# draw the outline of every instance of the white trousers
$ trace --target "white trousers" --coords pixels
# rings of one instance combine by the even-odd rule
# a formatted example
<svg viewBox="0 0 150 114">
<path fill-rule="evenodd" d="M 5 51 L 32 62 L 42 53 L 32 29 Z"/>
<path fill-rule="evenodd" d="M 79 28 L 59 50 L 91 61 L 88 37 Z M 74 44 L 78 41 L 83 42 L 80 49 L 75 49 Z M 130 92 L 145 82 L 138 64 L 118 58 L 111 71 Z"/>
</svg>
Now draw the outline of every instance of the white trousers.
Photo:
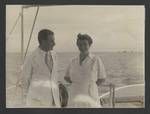
<svg viewBox="0 0 150 114">
<path fill-rule="evenodd" d="M 54 108 L 55 106 L 53 103 L 53 102 L 52 98 L 48 100 L 44 99 L 33 98 L 28 96 L 26 100 L 25 107 L 28 108 Z"/>
</svg>

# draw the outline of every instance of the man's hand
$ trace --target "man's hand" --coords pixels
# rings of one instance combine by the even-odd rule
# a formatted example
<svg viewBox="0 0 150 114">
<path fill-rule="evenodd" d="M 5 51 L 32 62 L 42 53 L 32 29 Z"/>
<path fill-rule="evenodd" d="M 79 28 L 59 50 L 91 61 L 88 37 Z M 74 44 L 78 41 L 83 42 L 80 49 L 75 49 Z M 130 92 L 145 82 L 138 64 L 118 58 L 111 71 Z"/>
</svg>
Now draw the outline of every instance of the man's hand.
<svg viewBox="0 0 150 114">
<path fill-rule="evenodd" d="M 69 78 L 71 77 L 64 77 L 64 78 L 68 83 L 72 83 L 71 79 Z"/>
<path fill-rule="evenodd" d="M 105 79 L 98 79 L 96 82 L 96 83 L 99 87 L 104 81 L 105 83 Z"/>
</svg>

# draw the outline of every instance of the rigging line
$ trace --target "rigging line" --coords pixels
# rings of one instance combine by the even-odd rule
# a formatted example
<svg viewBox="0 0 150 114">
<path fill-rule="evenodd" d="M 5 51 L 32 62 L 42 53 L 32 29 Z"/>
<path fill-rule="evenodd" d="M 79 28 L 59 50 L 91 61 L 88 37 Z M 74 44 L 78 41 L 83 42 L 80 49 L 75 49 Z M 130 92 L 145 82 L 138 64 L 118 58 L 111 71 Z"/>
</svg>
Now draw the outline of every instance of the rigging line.
<svg viewBox="0 0 150 114">
<path fill-rule="evenodd" d="M 25 60 L 28 50 L 32 36 L 33 30 L 35 26 L 36 21 L 39 10 L 39 6 L 38 5 L 37 9 L 34 20 L 31 31 L 30 35 L 27 46 L 25 54 L 24 59 Z"/>
<path fill-rule="evenodd" d="M 13 32 L 21 16 L 20 12 L 18 16 L 18 17 L 15 22 L 10 32 L 9 33 L 10 36 Z"/>
<path fill-rule="evenodd" d="M 20 12 L 11 30 L 9 33 L 10 36 L 13 32 L 21 16 Z M 5 39 L 8 40 L 11 38 L 9 37 L 7 38 Z"/>
</svg>

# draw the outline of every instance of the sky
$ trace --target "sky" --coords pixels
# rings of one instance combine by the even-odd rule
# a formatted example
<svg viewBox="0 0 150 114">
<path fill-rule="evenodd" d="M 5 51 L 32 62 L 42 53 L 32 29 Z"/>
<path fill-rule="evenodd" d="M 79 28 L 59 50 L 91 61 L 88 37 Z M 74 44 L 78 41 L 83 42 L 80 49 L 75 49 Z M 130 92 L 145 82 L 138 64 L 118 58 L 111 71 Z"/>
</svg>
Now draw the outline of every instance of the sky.
<svg viewBox="0 0 150 114">
<path fill-rule="evenodd" d="M 33 33 L 32 38 L 29 49 L 29 51 L 33 51 L 38 45 L 37 35 L 40 30 L 45 28 L 54 31 L 55 35 L 56 46 L 54 48 L 55 51 L 60 52 L 75 52 L 79 50 L 76 45 L 77 33 L 85 33 L 91 36 L 93 40 L 93 44 L 90 51 L 100 52 L 107 51 L 138 51 L 142 52 L 144 51 L 145 17 L 145 10 L 144 6 L 117 6 L 105 5 L 107 6 L 101 5 L 89 5 L 91 6 L 85 5 L 69 5 L 67 6 L 52 6 L 40 7 L 37 19 Z M 21 5 L 7 5 L 6 8 L 6 52 L 20 52 L 21 48 L 21 21 L 18 22 L 12 34 L 9 34 L 21 10 Z M 25 44 L 24 48 L 26 48 L 34 18 L 36 11 L 36 7 L 32 7 L 24 10 L 24 32 Z"/>
</svg>

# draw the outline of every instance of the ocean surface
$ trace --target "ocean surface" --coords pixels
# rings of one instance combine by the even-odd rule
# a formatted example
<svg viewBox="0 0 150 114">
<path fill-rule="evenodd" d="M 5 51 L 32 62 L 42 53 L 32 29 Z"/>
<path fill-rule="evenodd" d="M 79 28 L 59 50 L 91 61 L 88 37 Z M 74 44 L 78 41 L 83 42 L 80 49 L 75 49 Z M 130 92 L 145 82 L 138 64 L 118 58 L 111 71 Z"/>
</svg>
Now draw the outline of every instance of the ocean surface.
<svg viewBox="0 0 150 114">
<path fill-rule="evenodd" d="M 98 53 L 93 53 L 95 54 L 101 58 L 104 64 L 106 70 L 107 76 L 106 83 L 111 83 L 115 84 L 116 87 L 120 87 L 126 85 L 136 84 L 140 84 L 145 82 L 144 71 L 144 53 L 140 52 L 100 52 Z M 6 101 L 7 107 L 12 106 L 16 107 L 14 106 L 20 105 L 21 99 L 21 90 L 20 88 L 16 88 L 15 85 L 21 74 L 20 71 L 21 62 L 20 55 L 19 53 L 7 53 L 6 56 Z M 58 61 L 59 73 L 59 77 L 60 81 L 64 82 L 63 78 L 64 76 L 65 71 L 70 59 L 75 56 L 77 56 L 77 53 L 72 53 L 66 52 L 64 53 L 58 53 Z M 101 89 L 99 91 L 100 95 L 101 94 L 106 92 L 110 89 L 107 87 L 101 87 Z"/>
</svg>

